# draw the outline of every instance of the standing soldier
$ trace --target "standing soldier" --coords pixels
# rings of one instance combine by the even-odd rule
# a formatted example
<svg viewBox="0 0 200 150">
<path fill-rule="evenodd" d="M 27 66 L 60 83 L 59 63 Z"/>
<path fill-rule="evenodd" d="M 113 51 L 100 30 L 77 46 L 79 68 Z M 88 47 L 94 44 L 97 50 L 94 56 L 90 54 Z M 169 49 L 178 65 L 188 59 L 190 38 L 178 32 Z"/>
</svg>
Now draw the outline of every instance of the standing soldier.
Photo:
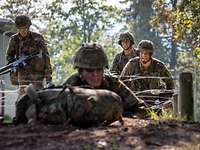
<svg viewBox="0 0 200 150">
<path fill-rule="evenodd" d="M 165 64 L 158 60 L 152 57 L 154 51 L 154 47 L 152 42 L 148 40 L 143 40 L 138 44 L 139 56 L 139 57 L 134 58 L 129 60 L 129 61 L 124 68 L 121 75 L 121 79 L 126 79 L 130 77 L 131 78 L 130 76 L 136 76 L 136 79 L 132 78 L 133 79 L 127 82 L 128 83 L 125 82 L 132 91 L 141 91 L 155 89 L 165 89 L 170 90 L 174 89 L 174 83 L 171 74 L 166 67 Z"/>
<path fill-rule="evenodd" d="M 23 93 L 24 95 L 24 88 L 31 83 L 32 83 L 35 90 L 39 90 L 39 89 L 43 88 L 43 80 L 46 79 L 47 83 L 51 83 L 52 77 L 51 78 L 52 70 L 49 55 L 43 36 L 37 33 L 30 31 L 29 28 L 31 25 L 31 21 L 28 16 L 22 15 L 20 15 L 15 18 L 15 24 L 18 30 L 18 33 L 17 33 L 11 37 L 7 51 L 7 55 L 6 57 L 8 62 L 12 62 L 14 58 L 20 58 L 20 56 L 25 55 L 30 55 L 34 53 L 41 53 L 41 57 L 34 57 L 25 64 L 26 65 L 20 66 L 14 71 L 10 73 L 10 75 L 11 81 L 13 85 L 18 85 L 19 87 L 19 95 L 18 99 Z"/>
<path fill-rule="evenodd" d="M 126 32 L 121 34 L 120 33 L 118 44 L 122 47 L 123 51 L 119 53 L 115 56 L 111 70 L 112 73 L 115 74 L 120 75 L 124 67 L 128 61 L 128 60 L 137 56 L 137 52 L 133 47 L 134 42 L 134 38 L 132 34 L 130 32 Z"/>
<path fill-rule="evenodd" d="M 74 86 L 79 86 L 92 88 L 97 89 L 106 89 L 114 92 L 118 94 L 122 99 L 123 106 L 125 111 L 127 110 L 130 111 L 135 111 L 135 110 L 138 106 L 143 104 L 141 100 L 137 98 L 135 94 L 123 83 L 117 79 L 110 76 L 104 74 L 104 69 L 108 66 L 108 62 L 107 57 L 101 45 L 95 44 L 83 44 L 78 50 L 75 56 L 74 62 L 74 66 L 78 71 L 77 73 L 68 78 L 66 82 L 63 84 L 68 84 Z"/>
</svg>

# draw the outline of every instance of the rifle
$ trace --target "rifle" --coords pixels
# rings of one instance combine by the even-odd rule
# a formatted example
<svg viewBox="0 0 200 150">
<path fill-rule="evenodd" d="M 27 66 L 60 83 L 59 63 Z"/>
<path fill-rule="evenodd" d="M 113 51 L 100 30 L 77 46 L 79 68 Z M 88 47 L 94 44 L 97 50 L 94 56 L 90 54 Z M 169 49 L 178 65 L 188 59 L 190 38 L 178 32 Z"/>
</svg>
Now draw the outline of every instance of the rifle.
<svg viewBox="0 0 200 150">
<path fill-rule="evenodd" d="M 25 66 L 27 61 L 33 58 L 33 57 L 37 57 L 41 58 L 42 56 L 42 51 L 38 52 L 37 52 L 27 55 L 23 54 L 21 55 L 17 58 L 12 59 L 7 65 L 0 68 L 0 75 L 3 75 L 12 71 L 13 71 L 15 72 L 18 67 L 22 65 L 23 66 Z"/>
</svg>

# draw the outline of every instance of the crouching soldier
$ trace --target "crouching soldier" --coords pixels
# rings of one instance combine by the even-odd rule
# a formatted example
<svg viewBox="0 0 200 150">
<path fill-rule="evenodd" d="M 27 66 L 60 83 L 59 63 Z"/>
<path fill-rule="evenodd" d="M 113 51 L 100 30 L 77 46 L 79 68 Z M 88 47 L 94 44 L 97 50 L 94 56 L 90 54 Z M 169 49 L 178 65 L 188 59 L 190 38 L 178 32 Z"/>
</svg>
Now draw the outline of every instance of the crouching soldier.
<svg viewBox="0 0 200 150">
<path fill-rule="evenodd" d="M 155 105 L 157 103 L 160 105 L 161 102 L 163 102 L 163 106 L 167 108 L 168 107 L 172 107 L 171 97 L 173 96 L 174 84 L 171 73 L 170 72 L 167 68 L 165 64 L 159 60 L 154 58 L 153 55 L 155 49 L 154 48 L 153 42 L 148 40 L 141 40 L 138 45 L 139 57 L 134 58 L 129 60 L 129 61 L 124 68 L 121 74 L 121 80 L 123 80 L 126 85 L 132 90 L 140 94 L 136 95 L 139 96 L 147 103 L 151 106 L 151 105 Z M 136 77 L 131 80 L 131 76 L 135 76 Z"/>
<path fill-rule="evenodd" d="M 82 89 L 84 88 L 73 87 L 67 86 L 63 88 L 59 88 L 49 89 L 39 91 L 35 91 L 33 87 L 29 86 L 26 91 L 26 93 L 19 101 L 16 106 L 16 124 L 23 123 L 33 123 L 36 121 L 49 124 L 57 124 L 68 123 L 70 122 L 76 125 L 83 127 L 88 127 L 96 125 L 107 125 L 117 120 L 123 123 L 121 116 L 122 116 L 123 108 L 121 103 L 121 99 L 116 93 L 106 90 Z"/>
<path fill-rule="evenodd" d="M 78 86 L 90 88 L 95 89 L 106 89 L 112 91 L 116 93 L 121 97 L 124 110 L 124 111 L 133 112 L 133 113 L 137 110 L 139 106 L 143 105 L 143 101 L 136 97 L 136 95 L 123 83 L 116 78 L 113 77 L 108 75 L 104 74 L 104 69 L 109 67 L 108 66 L 108 60 L 106 55 L 101 45 L 94 43 L 90 44 L 83 44 L 78 50 L 75 56 L 74 61 L 74 68 L 76 68 L 78 72 L 68 78 L 64 84 L 66 85 L 68 84 L 74 86 Z"/>
</svg>

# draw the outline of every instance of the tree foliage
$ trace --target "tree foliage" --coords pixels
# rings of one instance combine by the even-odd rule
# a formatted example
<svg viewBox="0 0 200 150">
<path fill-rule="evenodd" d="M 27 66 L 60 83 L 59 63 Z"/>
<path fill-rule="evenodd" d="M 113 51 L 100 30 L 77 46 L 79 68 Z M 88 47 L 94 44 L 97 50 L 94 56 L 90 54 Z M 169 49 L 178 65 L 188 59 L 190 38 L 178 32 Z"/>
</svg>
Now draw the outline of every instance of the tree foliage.
<svg viewBox="0 0 200 150">
<path fill-rule="evenodd" d="M 149 1 L 143 0 L 138 0 L 134 1 L 130 0 L 125 0 L 122 2 L 127 4 L 127 8 L 125 10 L 125 15 L 124 13 L 125 20 L 127 23 L 130 31 L 135 35 L 136 43 L 137 43 L 141 40 L 145 39 L 152 40 L 154 43 L 156 49 L 155 56 L 156 57 L 166 62 L 170 62 L 169 61 L 167 58 L 168 54 L 163 46 L 162 39 L 155 29 L 152 28 L 151 23 L 151 17 L 153 16 L 154 12 L 152 6 L 154 0 L 147 0 Z"/>
<path fill-rule="evenodd" d="M 170 53 L 169 52 L 170 63 L 170 67 L 174 69 L 177 63 L 177 60 L 176 55 L 178 50 L 178 46 L 176 40 L 175 42 L 174 34 L 175 34 L 173 26 L 174 14 L 173 12 L 176 10 L 177 4 L 177 0 L 168 0 L 170 1 L 162 0 L 155 0 L 153 3 L 154 13 L 153 17 L 152 15 L 151 23 L 153 27 L 161 36 L 165 46 Z"/>
<path fill-rule="evenodd" d="M 112 42 L 107 42 L 101 39 L 107 37 L 103 34 L 110 29 L 114 23 L 118 21 L 120 17 L 120 11 L 115 7 L 109 6 L 105 4 L 105 0 L 100 1 L 96 0 L 74 0 L 70 1 L 62 0 L 53 0 L 47 3 L 42 2 L 42 0 L 5 0 L 4 4 L 0 4 L 2 15 L 3 17 L 8 18 L 14 19 L 18 14 L 25 14 L 29 15 L 32 20 L 33 25 L 45 36 L 50 54 L 51 60 L 53 67 L 53 79 L 55 83 L 61 83 L 70 75 L 75 71 L 72 65 L 73 56 L 76 50 L 82 42 L 92 42 L 90 41 L 98 42 L 100 41 L 108 47 L 110 47 L 106 51 L 109 55 L 112 54 L 115 49 L 113 47 Z"/>
<path fill-rule="evenodd" d="M 51 20 L 63 22 L 62 23 L 61 31 L 69 32 L 68 33 L 73 36 L 76 35 L 80 35 L 80 41 L 83 42 L 97 41 L 99 38 L 100 32 L 104 31 L 110 28 L 115 22 L 119 13 L 116 8 L 109 6 L 108 6 L 103 3 L 105 0 L 101 1 L 93 0 L 73 0 L 71 4 L 69 6 L 69 2 L 66 2 L 62 0 L 57 0 L 52 2 L 52 4 L 47 9 L 51 11 L 48 13 L 48 17 L 52 19 Z"/>
<path fill-rule="evenodd" d="M 194 50 L 197 57 L 200 58 L 200 5 L 199 0 L 195 0 L 191 1 L 190 0 L 186 0 L 181 2 L 179 6 L 177 11 L 176 12 L 176 19 L 174 23 L 175 29 L 176 35 L 175 33 L 175 38 L 181 41 L 185 41 L 190 48 Z"/>
<path fill-rule="evenodd" d="M 0 3 L 1 17 L 14 20 L 17 15 L 21 14 L 25 14 L 31 16 L 31 18 L 35 18 L 39 19 L 42 14 L 44 7 L 41 2 L 43 1 L 41 0 L 5 0 L 4 3 Z M 35 25 L 37 28 L 36 24 Z"/>
<path fill-rule="evenodd" d="M 196 53 L 196 56 L 200 58 L 199 52 L 200 50 L 200 44 L 199 46 L 200 40 L 200 11 L 200 5 L 199 0 L 192 0 L 194 1 L 188 0 L 184 0 L 176 3 L 176 7 L 172 7 L 174 6 L 172 4 L 177 0 L 166 1 L 168 0 L 156 0 L 154 4 L 154 7 L 157 15 L 153 17 L 153 25 L 159 27 L 165 34 L 169 28 L 172 33 L 173 31 L 173 39 L 178 43 L 179 43 L 180 47 L 192 51 Z"/>
<path fill-rule="evenodd" d="M 69 6 L 69 2 L 64 1 L 60 0 L 55 0 L 48 6 L 47 11 L 44 18 L 47 22 L 48 27 L 45 31 L 45 35 L 47 35 L 47 39 L 50 39 L 49 43 L 49 47 L 53 62 L 54 66 L 55 74 L 54 76 L 56 81 L 58 82 L 64 79 L 61 78 L 66 78 L 74 72 L 72 65 L 71 65 L 75 51 L 80 44 L 84 42 L 89 42 L 93 41 L 95 42 L 99 42 L 103 36 L 104 32 L 111 28 L 112 26 L 117 20 L 120 15 L 118 15 L 118 11 L 115 7 L 108 6 L 103 3 L 105 1 L 89 0 L 73 0 Z M 105 51 L 108 53 L 110 51 Z M 109 46 L 113 47 L 112 45 Z M 111 49 L 114 50 L 114 48 Z"/>
</svg>

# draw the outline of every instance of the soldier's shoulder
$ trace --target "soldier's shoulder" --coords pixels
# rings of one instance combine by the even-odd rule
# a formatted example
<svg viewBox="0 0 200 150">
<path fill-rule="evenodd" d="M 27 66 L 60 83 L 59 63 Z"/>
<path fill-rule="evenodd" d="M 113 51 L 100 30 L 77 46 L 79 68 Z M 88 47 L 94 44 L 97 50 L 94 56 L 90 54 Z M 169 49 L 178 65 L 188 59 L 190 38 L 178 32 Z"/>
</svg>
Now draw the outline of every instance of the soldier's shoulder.
<svg viewBox="0 0 200 150">
<path fill-rule="evenodd" d="M 164 67 L 165 65 L 165 63 L 158 59 L 154 58 L 152 58 L 154 63 L 155 64 L 159 67 Z"/>
<path fill-rule="evenodd" d="M 19 42 L 20 41 L 19 34 L 17 33 L 15 34 L 13 34 L 10 38 L 10 44 L 15 44 Z"/>
<path fill-rule="evenodd" d="M 16 33 L 12 35 L 11 38 L 12 38 L 16 37 L 20 34 Z"/>
<path fill-rule="evenodd" d="M 139 49 L 135 48 L 134 48 L 133 49 L 135 52 L 136 53 L 138 54 L 138 57 L 140 52 Z"/>
<path fill-rule="evenodd" d="M 139 57 L 138 56 L 133 58 L 132 58 L 128 61 L 131 63 L 135 63 L 139 62 Z"/>
<path fill-rule="evenodd" d="M 33 40 L 40 41 L 44 41 L 44 40 L 43 36 L 39 33 L 31 31 L 31 36 L 35 39 Z"/>
<path fill-rule="evenodd" d="M 40 33 L 32 31 L 29 32 L 33 35 L 31 36 L 38 37 L 42 37 L 42 35 Z"/>
<path fill-rule="evenodd" d="M 114 76 L 106 74 L 103 76 L 105 76 L 105 80 L 108 81 L 114 82 L 118 81 L 118 77 L 116 76 Z"/>
<path fill-rule="evenodd" d="M 13 34 L 10 38 L 12 40 L 18 39 L 19 38 L 19 34 L 17 33 Z"/>
<path fill-rule="evenodd" d="M 124 52 L 120 52 L 116 54 L 115 57 L 117 60 L 123 53 Z"/>
<path fill-rule="evenodd" d="M 73 86 L 78 86 L 78 85 L 81 81 L 80 75 L 77 73 L 72 74 L 68 79 L 67 79 L 65 83 L 68 84 L 72 85 Z"/>
</svg>

